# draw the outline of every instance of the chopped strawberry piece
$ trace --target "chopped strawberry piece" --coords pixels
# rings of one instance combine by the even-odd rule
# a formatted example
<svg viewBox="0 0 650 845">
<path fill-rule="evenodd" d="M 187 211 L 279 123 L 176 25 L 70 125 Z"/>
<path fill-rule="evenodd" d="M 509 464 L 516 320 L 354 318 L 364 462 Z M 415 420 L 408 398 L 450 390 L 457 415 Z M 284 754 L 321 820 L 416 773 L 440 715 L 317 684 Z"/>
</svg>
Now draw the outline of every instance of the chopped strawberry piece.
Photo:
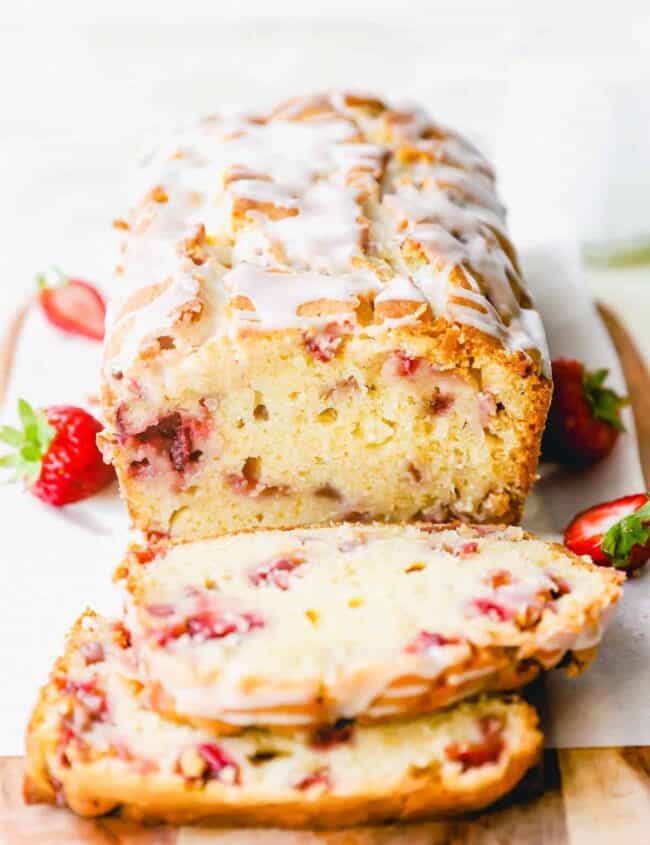
<svg viewBox="0 0 650 845">
<path fill-rule="evenodd" d="M 648 494 L 640 493 L 597 505 L 577 515 L 567 528 L 564 537 L 564 544 L 576 554 L 589 556 L 593 562 L 599 565 L 613 566 L 630 572 L 643 566 L 650 557 L 650 498 Z"/>
<path fill-rule="evenodd" d="M 249 574 L 249 580 L 256 586 L 267 586 L 272 584 L 282 590 L 287 590 L 290 585 L 290 573 L 306 561 L 304 557 L 298 554 L 293 555 L 279 556 L 272 558 L 259 566 L 253 572 Z"/>
<path fill-rule="evenodd" d="M 414 355 L 410 355 L 402 349 L 397 349 L 393 354 L 397 362 L 397 372 L 402 376 L 412 376 L 422 362 L 422 358 L 418 358 Z"/>
<path fill-rule="evenodd" d="M 185 471 L 189 465 L 198 462 L 202 455 L 201 450 L 196 448 L 196 442 L 208 437 L 209 429 L 207 421 L 201 418 L 174 411 L 161 418 L 141 431 L 131 435 L 127 433 L 122 434 L 122 438 L 133 437 L 135 443 L 151 446 L 158 453 L 167 456 L 172 468 L 179 473 Z M 138 476 L 151 474 L 151 461 L 146 456 L 132 462 L 130 468 L 132 474 Z M 122 421 L 122 431 L 128 432 Z"/>
<path fill-rule="evenodd" d="M 420 654 L 425 652 L 434 647 L 459 644 L 462 641 L 457 637 L 447 637 L 440 634 L 425 630 L 421 630 L 414 639 L 404 649 L 406 653 L 413 654 Z"/>
<path fill-rule="evenodd" d="M 342 327 L 336 323 L 330 323 L 320 332 L 306 336 L 304 340 L 304 344 L 308 352 L 317 360 L 323 362 L 329 362 L 336 354 L 344 341 Z"/>
<path fill-rule="evenodd" d="M 189 616 L 168 628 L 152 631 L 151 638 L 162 647 L 186 634 L 204 640 L 225 638 L 233 634 L 245 634 L 265 626 L 265 620 L 259 615 L 252 612 L 223 611 L 205 609 Z"/>
<path fill-rule="evenodd" d="M 329 767 L 325 766 L 317 769 L 303 778 L 294 785 L 294 788 L 303 791 L 311 788 L 315 786 L 319 786 L 326 790 L 332 789 L 332 781 Z"/>
<path fill-rule="evenodd" d="M 311 747 L 317 750 L 322 751 L 327 750 L 337 745 L 348 742 L 353 738 L 354 730 L 354 723 L 352 719 L 341 718 L 332 724 L 321 726 L 314 731 L 310 743 Z"/>
<path fill-rule="evenodd" d="M 105 659 L 105 655 L 103 647 L 101 643 L 94 641 L 93 641 L 82 644 L 80 648 L 80 653 L 83 657 L 86 665 L 90 665 L 101 662 Z"/>
<path fill-rule="evenodd" d="M 198 753 L 208 766 L 207 773 L 207 777 L 220 780 L 224 780 L 235 785 L 241 785 L 241 774 L 240 767 L 236 761 L 220 746 L 215 743 L 200 743 L 195 747 Z"/>
<path fill-rule="evenodd" d="M 58 748 L 61 761 L 64 765 L 69 766 L 69 761 L 65 756 L 65 749 L 74 738 L 75 737 L 75 733 L 71 725 L 68 720 L 64 720 L 61 724 L 58 739 Z"/>
<path fill-rule="evenodd" d="M 254 613 L 244 613 L 238 614 L 232 613 L 222 614 L 208 611 L 187 619 L 188 632 L 193 636 L 199 635 L 204 638 L 209 639 L 226 637 L 233 633 L 247 633 L 253 629 L 265 627 L 264 620 L 258 615 Z"/>
<path fill-rule="evenodd" d="M 67 333 L 80 335 L 96 340 L 102 340 L 104 336 L 104 327 L 106 312 L 106 305 L 102 296 L 96 288 L 86 281 L 68 277 L 60 271 L 56 271 L 58 275 L 57 283 L 53 286 L 48 285 L 44 275 L 37 277 L 39 288 L 39 302 L 49 322 Z"/>
<path fill-rule="evenodd" d="M 515 614 L 511 608 L 507 607 L 493 599 L 485 597 L 479 597 L 470 602 L 469 607 L 472 612 L 488 616 L 495 621 L 508 621 L 514 618 Z"/>
<path fill-rule="evenodd" d="M 588 372 L 580 362 L 569 359 L 555 359 L 552 364 L 554 387 L 553 397 L 542 445 L 542 455 L 545 460 L 555 460 L 574 468 L 586 467 L 601 459 L 611 451 L 623 429 L 620 413 L 627 400 L 604 386 L 607 370 Z"/>
<path fill-rule="evenodd" d="M 96 678 L 91 680 L 80 682 L 68 679 L 64 690 L 75 697 L 82 705 L 93 720 L 101 720 L 106 716 L 108 709 L 108 705 L 104 691 L 98 688 Z"/>
<path fill-rule="evenodd" d="M 505 747 L 505 742 L 503 736 L 503 725 L 500 719 L 494 716 L 486 716 L 481 718 L 479 725 L 482 739 L 475 741 L 455 742 L 445 747 L 445 753 L 450 760 L 461 764 L 462 772 L 491 763 L 497 763 Z"/>
<path fill-rule="evenodd" d="M 419 357 L 413 356 L 400 349 L 391 352 L 391 356 L 395 364 L 397 374 L 404 377 L 408 377 L 413 375 L 421 364 L 423 359 Z"/>
<path fill-rule="evenodd" d="M 165 554 L 168 548 L 168 536 L 159 532 L 149 532 L 146 539 L 147 545 L 143 547 L 139 545 L 131 547 L 131 552 L 139 564 L 146 564 Z"/>
<path fill-rule="evenodd" d="M 113 467 L 105 463 L 96 443 L 97 434 L 103 429 L 101 423 L 83 409 L 72 406 L 52 406 L 35 411 L 28 403 L 21 399 L 18 404 L 19 415 L 23 426 L 22 430 L 7 426 L 0 426 L 0 441 L 11 445 L 16 451 L 0 458 L 0 466 L 13 469 L 15 479 L 22 479 L 32 494 L 49 504 L 57 507 L 84 499 L 94 494 L 112 482 L 115 476 Z"/>
<path fill-rule="evenodd" d="M 190 461 L 192 454 L 194 454 L 192 434 L 191 429 L 186 425 L 181 425 L 177 431 L 172 441 L 169 451 L 170 460 L 175 470 L 182 472 Z"/>
<path fill-rule="evenodd" d="M 176 609 L 174 605 L 167 603 L 155 603 L 147 605 L 146 610 L 148 614 L 157 618 L 164 618 L 175 615 Z"/>
<path fill-rule="evenodd" d="M 474 541 L 467 541 L 460 545 L 453 548 L 453 555 L 460 557 L 466 557 L 475 554 L 479 551 L 479 546 L 478 542 Z"/>
</svg>

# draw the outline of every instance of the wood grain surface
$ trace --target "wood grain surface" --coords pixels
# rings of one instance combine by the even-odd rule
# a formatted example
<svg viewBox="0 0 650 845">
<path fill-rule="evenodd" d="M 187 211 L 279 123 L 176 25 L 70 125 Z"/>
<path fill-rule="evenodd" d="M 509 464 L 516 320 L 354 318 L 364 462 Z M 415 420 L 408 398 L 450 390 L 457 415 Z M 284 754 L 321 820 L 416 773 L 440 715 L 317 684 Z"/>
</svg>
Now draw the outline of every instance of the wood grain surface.
<svg viewBox="0 0 650 845">
<path fill-rule="evenodd" d="M 539 767 L 528 774 L 515 792 L 485 813 L 467 819 L 346 830 L 328 833 L 238 830 L 212 830 L 162 827 L 146 828 L 111 817 L 92 821 L 79 819 L 64 810 L 47 806 L 25 807 L 21 798 L 22 758 L 0 758 L 0 845 L 208 845 L 244 845 L 253 841 L 258 845 L 512 845 L 619 845 L 643 845 L 650 842 L 650 748 L 630 747 L 547 751 Z M 622 323 L 611 310 L 599 305 L 599 311 L 613 339 L 625 373 L 635 419 L 644 474 L 650 486 L 650 380 L 647 367 Z M 0 366 L 0 389 L 3 382 Z"/>
</svg>

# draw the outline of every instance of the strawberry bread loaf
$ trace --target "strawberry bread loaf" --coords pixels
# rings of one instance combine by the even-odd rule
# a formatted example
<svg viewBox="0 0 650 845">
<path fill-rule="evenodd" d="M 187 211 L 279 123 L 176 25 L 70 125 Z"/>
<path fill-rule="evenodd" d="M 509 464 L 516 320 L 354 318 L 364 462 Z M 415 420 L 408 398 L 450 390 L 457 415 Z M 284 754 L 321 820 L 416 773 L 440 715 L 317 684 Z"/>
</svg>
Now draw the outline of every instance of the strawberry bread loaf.
<svg viewBox="0 0 650 845">
<path fill-rule="evenodd" d="M 203 730 L 167 721 L 150 709 L 147 692 L 138 679 L 128 637 L 122 625 L 86 613 L 72 631 L 64 657 L 59 660 L 41 695 L 28 729 L 25 792 L 27 801 L 65 804 L 81 816 L 94 816 L 117 810 L 125 817 L 150 822 L 267 825 L 290 827 L 322 827 L 454 813 L 480 809 L 508 792 L 536 760 L 542 743 L 534 710 L 520 700 L 483 698 L 444 712 L 387 725 L 351 726 L 326 738 L 306 731 L 291 736 L 251 729 L 236 736 L 216 738 Z"/>
<path fill-rule="evenodd" d="M 152 707 L 170 719 L 192 723 L 216 733 L 230 733 L 253 726 L 290 730 L 336 723 L 344 732 L 350 719 L 365 723 L 391 720 L 438 709 L 478 692 L 518 688 L 559 662 L 578 670 L 593 657 L 605 623 L 620 596 L 621 572 L 596 567 L 555 544 L 546 543 L 514 527 L 350 524 L 245 533 L 189 543 L 134 546 L 117 574 L 125 588 L 126 622 L 142 676 L 150 691 Z"/>
<path fill-rule="evenodd" d="M 551 389 L 543 327 L 527 291 L 506 227 L 491 167 L 469 143 L 413 107 L 394 107 L 367 95 L 329 94 L 295 99 L 263 112 L 210 117 L 153 153 L 142 172 L 147 194 L 120 226 L 125 238 L 108 314 L 102 399 L 108 427 L 100 438 L 104 454 L 114 463 L 135 527 L 181 539 L 195 539 L 241 528 L 291 526 L 340 519 L 398 521 L 416 518 L 501 523 L 517 521 L 534 475 Z"/>
</svg>

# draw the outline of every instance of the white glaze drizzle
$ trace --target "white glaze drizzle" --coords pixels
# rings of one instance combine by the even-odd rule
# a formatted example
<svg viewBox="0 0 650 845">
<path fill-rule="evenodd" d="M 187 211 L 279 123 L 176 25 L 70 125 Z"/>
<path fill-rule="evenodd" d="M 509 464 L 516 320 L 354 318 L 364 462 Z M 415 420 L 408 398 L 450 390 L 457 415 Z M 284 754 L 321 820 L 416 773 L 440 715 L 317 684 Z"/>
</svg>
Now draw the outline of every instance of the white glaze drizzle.
<svg viewBox="0 0 650 845">
<path fill-rule="evenodd" d="M 548 354 L 538 312 L 520 307 L 513 285 L 526 292 L 520 274 L 498 241 L 505 236 L 505 212 L 495 192 L 491 169 L 481 154 L 462 138 L 434 124 L 423 110 L 411 106 L 372 113 L 360 112 L 343 93 L 295 99 L 261 119 L 243 114 L 207 119 L 154 154 L 147 163 L 141 181 L 151 189 L 163 189 L 164 202 L 149 196 L 131 218 L 117 295 L 109 309 L 107 364 L 110 371 L 125 370 L 152 338 L 164 332 L 183 335 L 177 315 L 197 300 L 224 303 L 235 294 L 249 297 L 253 310 L 231 309 L 234 319 L 216 319 L 209 334 L 237 331 L 238 324 L 265 330 L 312 325 L 319 320 L 299 307 L 315 298 L 340 300 L 355 305 L 363 292 L 377 295 L 377 301 L 410 300 L 430 304 L 434 315 L 473 327 L 498 339 L 508 350 L 539 350 L 544 365 Z M 205 226 L 207 260 L 198 269 L 179 247 L 200 225 Z M 164 292 L 122 314 L 125 304 L 137 289 L 165 283 Z M 418 244 L 429 262 L 411 268 L 403 247 L 408 240 Z M 372 257 L 381 259 L 382 277 L 358 267 Z M 459 269 L 467 287 L 458 287 Z M 119 343 L 110 345 L 111 336 L 118 334 Z M 384 330 L 395 321 L 385 320 Z"/>
</svg>

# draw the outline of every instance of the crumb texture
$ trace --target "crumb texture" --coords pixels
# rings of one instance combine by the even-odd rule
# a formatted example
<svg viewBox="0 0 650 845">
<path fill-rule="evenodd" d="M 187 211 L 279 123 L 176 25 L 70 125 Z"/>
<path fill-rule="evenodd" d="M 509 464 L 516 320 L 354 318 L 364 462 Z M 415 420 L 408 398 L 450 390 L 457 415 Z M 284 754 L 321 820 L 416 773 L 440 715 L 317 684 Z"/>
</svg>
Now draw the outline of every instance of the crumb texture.
<svg viewBox="0 0 650 845">
<path fill-rule="evenodd" d="M 418 108 L 395 108 L 376 99 L 347 93 L 293 99 L 266 113 L 214 116 L 159 148 L 145 167 L 146 196 L 122 224 L 126 234 L 108 317 L 103 394 L 108 427 L 102 438 L 104 453 L 114 463 L 136 527 L 187 540 L 245 527 L 304 524 L 332 519 L 459 519 L 486 522 L 516 522 L 534 475 L 550 391 L 544 333 L 523 281 L 489 165 L 465 139 L 437 124 Z"/>
</svg>

